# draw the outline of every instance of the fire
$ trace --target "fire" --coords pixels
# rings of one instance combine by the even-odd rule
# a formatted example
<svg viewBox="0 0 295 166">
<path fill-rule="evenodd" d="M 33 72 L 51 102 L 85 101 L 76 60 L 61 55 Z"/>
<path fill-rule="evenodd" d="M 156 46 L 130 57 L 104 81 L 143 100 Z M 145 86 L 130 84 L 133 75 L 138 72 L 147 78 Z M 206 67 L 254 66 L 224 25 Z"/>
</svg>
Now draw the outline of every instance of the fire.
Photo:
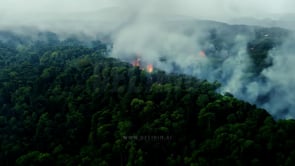
<svg viewBox="0 0 295 166">
<path fill-rule="evenodd" d="M 200 56 L 202 57 L 206 57 L 206 55 L 204 51 L 202 49 L 199 53 Z"/>
<path fill-rule="evenodd" d="M 154 69 L 152 68 L 154 68 L 152 64 L 148 64 L 143 61 L 143 63 L 141 60 L 139 56 L 138 55 L 139 54 L 135 54 L 137 55 L 136 60 L 135 58 L 133 61 L 131 61 L 132 66 L 135 67 L 139 67 L 140 70 L 145 70 L 149 73 L 152 73 Z M 146 68 L 144 67 L 146 64 Z"/>
<path fill-rule="evenodd" d="M 132 65 L 135 67 L 140 67 L 140 58 L 136 58 L 133 62 L 132 60 Z"/>
<path fill-rule="evenodd" d="M 147 67 L 147 72 L 152 73 L 153 71 L 153 65 L 152 64 L 148 64 Z"/>
</svg>

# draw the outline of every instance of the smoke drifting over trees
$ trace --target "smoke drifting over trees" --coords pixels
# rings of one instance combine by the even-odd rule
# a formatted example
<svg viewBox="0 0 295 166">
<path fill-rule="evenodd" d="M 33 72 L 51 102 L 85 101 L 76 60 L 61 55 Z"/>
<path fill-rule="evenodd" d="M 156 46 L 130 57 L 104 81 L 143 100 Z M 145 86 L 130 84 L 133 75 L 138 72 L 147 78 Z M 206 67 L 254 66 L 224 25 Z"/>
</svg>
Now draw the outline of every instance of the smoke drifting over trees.
<svg viewBox="0 0 295 166">
<path fill-rule="evenodd" d="M 293 75 L 295 60 L 293 56 L 295 50 L 291 47 L 292 36 L 270 46 L 261 61 L 267 64 L 259 69 L 252 69 L 263 64 L 253 62 L 251 51 L 259 49 L 248 45 L 252 41 L 257 39 L 266 41 L 274 36 L 264 28 L 258 31 L 256 27 L 232 26 L 213 22 L 199 21 L 194 20 L 212 20 L 235 24 L 237 19 L 241 23 L 249 23 L 249 19 L 263 20 L 257 25 L 269 25 L 271 19 L 278 26 L 293 28 L 292 24 L 278 24 L 280 19 L 284 18 L 285 23 L 291 18 L 294 4 L 291 0 L 279 1 L 271 0 L 258 2 L 253 0 L 244 2 L 232 0 L 212 0 L 204 2 L 196 2 L 192 0 L 183 1 L 153 0 L 148 2 L 132 0 L 124 1 L 114 0 L 108 1 L 104 0 L 96 1 L 92 0 L 84 1 L 51 1 L 47 0 L 41 1 L 34 0 L 24 1 L 12 0 L 0 2 L 0 9 L 1 29 L 22 26 L 31 26 L 43 30 L 49 30 L 63 35 L 81 33 L 94 38 L 98 34 L 108 34 L 113 44 L 111 55 L 126 61 L 138 56 L 147 63 L 152 64 L 157 68 L 170 72 L 180 72 L 211 81 L 218 81 L 222 83 L 221 92 L 229 92 L 237 97 L 258 105 L 266 109 L 278 118 L 294 118 L 295 114 L 290 111 L 295 109 L 294 99 L 295 95 L 291 93 L 295 88 L 292 84 L 295 79 Z M 199 56 L 200 51 L 204 52 L 206 56 Z M 280 37 L 285 35 L 275 35 Z"/>
</svg>

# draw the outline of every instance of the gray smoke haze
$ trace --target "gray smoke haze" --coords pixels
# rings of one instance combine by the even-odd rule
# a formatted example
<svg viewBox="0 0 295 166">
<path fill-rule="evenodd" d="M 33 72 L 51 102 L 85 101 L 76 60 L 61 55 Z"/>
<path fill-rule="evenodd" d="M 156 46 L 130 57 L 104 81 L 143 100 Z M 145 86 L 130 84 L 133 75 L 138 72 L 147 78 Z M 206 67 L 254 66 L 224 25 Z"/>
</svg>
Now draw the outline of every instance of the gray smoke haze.
<svg viewBox="0 0 295 166">
<path fill-rule="evenodd" d="M 293 38 L 285 41 L 283 45 L 272 50 L 267 57 L 273 62 L 273 66 L 264 69 L 258 78 L 252 79 L 248 71 L 251 66 L 251 61 L 247 49 L 247 43 L 253 39 L 255 35 L 251 29 L 246 33 L 236 33 L 230 30 L 224 30 L 222 24 L 206 23 L 194 20 L 211 20 L 224 22 L 232 24 L 249 24 L 267 26 L 279 26 L 294 29 L 295 25 L 293 20 L 295 5 L 295 0 L 270 0 L 264 1 L 250 0 L 246 1 L 232 0 L 208 0 L 204 1 L 188 0 L 151 0 L 147 1 L 139 0 L 77 0 L 73 1 L 67 0 L 1 0 L 0 5 L 0 29 L 22 26 L 29 26 L 44 30 L 49 30 L 61 34 L 82 33 L 92 37 L 99 33 L 110 34 L 113 43 L 112 56 L 128 61 L 138 57 L 146 64 L 151 63 L 156 67 L 169 72 L 173 72 L 177 66 L 177 71 L 211 81 L 217 80 L 223 84 L 219 92 L 229 92 L 240 98 L 267 109 L 270 113 L 278 118 L 295 118 L 295 96 L 292 92 L 295 88 L 294 83 L 295 59 L 293 55 L 295 51 L 292 47 Z M 227 44 L 219 49 L 214 45 L 208 30 L 216 29 L 216 34 Z M 271 96 L 262 101 L 260 96 Z M 202 50 L 211 55 L 204 57 Z"/>
<path fill-rule="evenodd" d="M 271 96 L 264 102 L 258 104 L 262 107 L 268 110 L 271 114 L 276 116 L 280 118 L 293 118 L 294 120 L 295 114 L 295 92 L 294 94 L 295 88 L 295 83 L 294 85 L 295 77 L 295 52 L 294 45 L 295 37 L 290 35 L 289 39 L 284 42 L 282 46 L 274 49 L 270 52 L 268 56 L 273 63 L 271 67 L 267 68 L 262 71 L 262 76 L 266 78 L 264 82 L 251 82 L 248 87 L 248 91 L 249 89 L 247 100 L 251 100 L 255 102 L 255 99 L 257 99 L 257 96 L 267 94 Z M 254 91 L 254 93 L 251 92 Z"/>
<path fill-rule="evenodd" d="M 261 20 L 266 19 L 276 21 L 280 20 L 287 15 L 291 18 L 294 13 L 295 3 L 293 0 L 265 0 L 261 1 L 251 0 L 246 1 L 232 0 L 208 0 L 204 1 L 186 0 L 150 0 L 148 1 L 140 0 L 77 0 L 73 1 L 69 0 L 18 0 L 0 0 L 0 26 L 24 25 L 28 26 L 32 25 L 37 26 L 42 29 L 49 28 L 67 31 L 72 31 L 76 30 L 85 31 L 89 33 L 92 32 L 113 30 L 128 20 L 149 15 L 150 19 L 156 19 L 167 17 L 183 16 L 198 19 L 207 19 L 232 23 L 236 22 L 241 23 L 245 22 L 257 24 L 261 24 Z M 257 21 L 248 21 L 252 19 Z M 85 30 L 86 27 L 90 30 Z"/>
<path fill-rule="evenodd" d="M 283 42 L 283 44 L 270 50 L 268 54 L 267 60 L 272 62 L 272 66 L 264 68 L 258 76 L 252 77 L 249 71 L 251 67 L 251 61 L 249 55 L 243 51 L 241 56 L 238 54 L 233 55 L 234 58 L 229 58 L 230 63 L 226 64 L 227 59 L 222 65 L 221 69 L 223 74 L 230 72 L 232 74 L 221 79 L 217 74 L 215 78 L 223 83 L 220 92 L 229 92 L 242 99 L 266 109 L 271 114 L 278 119 L 295 119 L 295 93 L 293 93 L 295 89 L 295 83 L 294 85 L 295 77 L 294 73 L 295 71 L 295 54 L 294 43 L 295 37 L 291 36 Z M 243 45 L 235 47 L 241 51 L 243 50 Z M 241 64 L 237 64 L 236 58 L 241 59 Z"/>
</svg>

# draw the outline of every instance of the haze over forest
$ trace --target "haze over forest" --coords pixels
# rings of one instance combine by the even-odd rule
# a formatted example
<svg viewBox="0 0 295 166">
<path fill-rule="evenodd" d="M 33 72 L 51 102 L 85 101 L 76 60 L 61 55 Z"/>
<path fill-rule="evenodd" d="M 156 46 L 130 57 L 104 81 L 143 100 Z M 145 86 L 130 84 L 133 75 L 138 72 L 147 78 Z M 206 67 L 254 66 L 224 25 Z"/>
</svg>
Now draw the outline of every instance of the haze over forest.
<svg viewBox="0 0 295 166">
<path fill-rule="evenodd" d="M 16 27 L 33 27 L 40 30 L 56 32 L 61 36 L 79 35 L 90 39 L 96 39 L 106 35 L 112 44 L 112 56 L 120 59 L 129 61 L 136 55 L 140 56 L 145 63 L 152 63 L 156 67 L 171 73 L 174 69 L 171 64 L 176 63 L 180 68 L 180 72 L 208 80 L 212 82 L 216 80 L 222 83 L 221 92 L 229 92 L 241 99 L 248 101 L 266 109 L 278 118 L 290 118 L 295 116 L 291 110 L 295 108 L 294 101 L 295 95 L 288 93 L 295 88 L 291 84 L 295 78 L 292 77 L 294 59 L 291 54 L 295 52 L 290 45 L 293 37 L 285 38 L 283 44 L 268 52 L 268 60 L 274 61 L 272 66 L 262 70 L 260 75 L 267 80 L 265 82 L 260 79 L 245 80 L 245 71 L 249 69 L 249 56 L 247 52 L 247 43 L 255 38 L 253 30 L 230 37 L 232 32 L 222 30 L 221 25 L 215 25 L 217 36 L 225 41 L 234 41 L 230 47 L 220 48 L 215 54 L 223 55 L 232 53 L 231 58 L 226 59 L 218 68 L 212 68 L 212 64 L 205 58 L 197 60 L 191 58 L 201 51 L 214 49 L 207 36 L 207 31 L 213 26 L 195 22 L 198 20 L 210 20 L 232 24 L 247 24 L 268 27 L 276 26 L 293 30 L 294 2 L 290 0 L 278 1 L 273 0 L 265 1 L 257 1 L 253 0 L 244 2 L 232 0 L 211 0 L 204 2 L 197 2 L 192 0 L 180 1 L 176 0 L 172 1 L 165 0 L 159 1 L 154 0 L 146 2 L 133 0 L 121 1 L 117 0 L 83 1 L 53 1 L 45 0 L 41 1 L 33 0 L 25 1 L 13 0 L 0 2 L 1 10 L 1 29 Z M 271 94 L 272 98 L 262 102 L 258 100 L 263 96 Z M 159 61 L 164 55 L 167 63 Z M 273 37 L 265 31 L 266 36 Z M 274 56 L 280 54 L 281 56 Z"/>
<path fill-rule="evenodd" d="M 295 0 L 250 0 L 246 1 L 230 0 L 208 0 L 204 1 L 186 0 L 59 0 L 0 0 L 0 165 L 167 165 L 270 165 L 295 165 L 295 92 L 295 44 Z"/>
</svg>

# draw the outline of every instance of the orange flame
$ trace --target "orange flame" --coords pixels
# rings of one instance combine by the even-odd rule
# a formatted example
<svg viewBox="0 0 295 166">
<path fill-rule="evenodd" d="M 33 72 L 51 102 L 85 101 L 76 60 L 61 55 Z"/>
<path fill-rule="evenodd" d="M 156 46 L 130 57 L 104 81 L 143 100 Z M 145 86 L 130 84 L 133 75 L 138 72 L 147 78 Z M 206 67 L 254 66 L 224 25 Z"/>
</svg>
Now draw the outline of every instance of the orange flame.
<svg viewBox="0 0 295 166">
<path fill-rule="evenodd" d="M 136 59 L 135 59 L 132 61 L 131 62 L 132 66 L 135 67 L 139 67 L 140 70 L 145 70 L 145 68 L 142 66 L 147 63 L 142 62 L 144 63 L 142 65 L 141 60 L 139 56 L 137 56 Z M 146 70 L 147 72 L 152 73 L 153 71 L 153 65 L 151 64 L 149 64 L 146 66 Z"/>
<path fill-rule="evenodd" d="M 140 67 L 140 58 L 136 58 L 136 59 L 132 61 L 132 65 L 135 67 Z"/>
<path fill-rule="evenodd" d="M 147 67 L 147 72 L 152 73 L 153 71 L 153 65 L 152 64 L 148 64 Z"/>
</svg>

